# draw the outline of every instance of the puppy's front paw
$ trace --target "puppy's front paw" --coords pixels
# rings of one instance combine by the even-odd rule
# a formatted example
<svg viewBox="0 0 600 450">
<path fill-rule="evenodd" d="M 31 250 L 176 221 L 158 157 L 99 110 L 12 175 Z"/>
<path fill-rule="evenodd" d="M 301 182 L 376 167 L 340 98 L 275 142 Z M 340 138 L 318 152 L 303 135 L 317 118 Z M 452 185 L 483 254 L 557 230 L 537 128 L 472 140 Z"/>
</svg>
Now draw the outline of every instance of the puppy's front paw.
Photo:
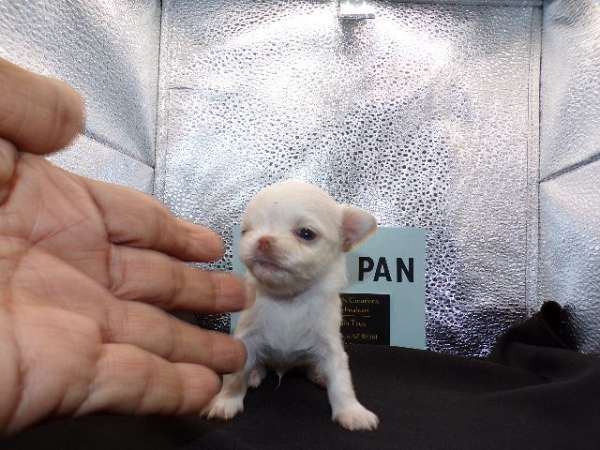
<svg viewBox="0 0 600 450">
<path fill-rule="evenodd" d="M 237 397 L 231 397 L 218 395 L 204 411 L 203 414 L 207 419 L 214 419 L 229 420 L 239 413 L 243 411 L 243 397 L 235 396 Z"/>
<path fill-rule="evenodd" d="M 334 420 L 339 423 L 343 427 L 351 431 L 362 430 L 374 430 L 377 428 L 379 421 L 378 417 L 359 403 L 357 402 L 339 411 L 334 417 Z"/>
</svg>

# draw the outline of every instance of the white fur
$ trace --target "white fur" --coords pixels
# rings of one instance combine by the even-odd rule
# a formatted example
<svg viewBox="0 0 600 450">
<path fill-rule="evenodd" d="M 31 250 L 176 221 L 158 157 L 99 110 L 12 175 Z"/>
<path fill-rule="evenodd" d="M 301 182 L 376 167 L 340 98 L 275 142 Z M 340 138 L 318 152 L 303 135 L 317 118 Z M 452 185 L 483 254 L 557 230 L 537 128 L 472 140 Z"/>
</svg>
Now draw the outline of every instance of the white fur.
<svg viewBox="0 0 600 450">
<path fill-rule="evenodd" d="M 225 376 L 222 390 L 205 411 L 209 418 L 229 419 L 243 410 L 243 400 L 248 385 L 257 387 L 266 374 L 266 367 L 272 368 L 281 376 L 292 367 L 307 367 L 309 379 L 326 387 L 332 410 L 332 418 L 345 428 L 352 430 L 372 430 L 378 427 L 378 417 L 359 403 L 355 395 L 340 332 L 341 312 L 339 292 L 347 283 L 344 253 L 375 231 L 376 223 L 373 217 L 360 209 L 339 205 L 327 194 L 315 186 L 299 182 L 283 182 L 269 187 L 258 193 L 248 206 L 242 222 L 241 259 L 249 269 L 248 282 L 255 284 L 257 293 L 256 301 L 252 308 L 242 313 L 235 334 L 246 345 L 248 356 L 246 366 L 241 372 Z M 304 228 L 316 232 L 316 239 L 309 241 L 303 240 L 297 233 Z M 261 239 L 269 244 L 260 244 Z"/>
</svg>

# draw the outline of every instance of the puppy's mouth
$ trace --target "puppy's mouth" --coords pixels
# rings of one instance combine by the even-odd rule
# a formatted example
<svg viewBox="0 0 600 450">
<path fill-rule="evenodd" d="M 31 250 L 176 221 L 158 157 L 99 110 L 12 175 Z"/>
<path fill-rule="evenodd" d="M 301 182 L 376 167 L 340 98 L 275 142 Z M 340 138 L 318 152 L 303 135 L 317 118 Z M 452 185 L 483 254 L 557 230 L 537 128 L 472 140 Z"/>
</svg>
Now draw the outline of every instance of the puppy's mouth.
<svg viewBox="0 0 600 450">
<path fill-rule="evenodd" d="M 272 259 L 260 256 L 256 256 L 251 259 L 252 267 L 254 269 L 259 268 L 269 272 L 287 272 L 288 270 L 284 267 Z"/>
</svg>

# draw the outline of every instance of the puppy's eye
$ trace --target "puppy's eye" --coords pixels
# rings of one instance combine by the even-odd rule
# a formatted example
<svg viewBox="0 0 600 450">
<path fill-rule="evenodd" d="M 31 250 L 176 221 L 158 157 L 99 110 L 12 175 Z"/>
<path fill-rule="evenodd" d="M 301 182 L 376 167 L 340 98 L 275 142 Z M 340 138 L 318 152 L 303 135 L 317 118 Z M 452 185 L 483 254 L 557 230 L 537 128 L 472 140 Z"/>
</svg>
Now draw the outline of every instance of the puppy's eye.
<svg viewBox="0 0 600 450">
<path fill-rule="evenodd" d="M 315 239 L 316 237 L 316 233 L 310 229 L 308 228 L 303 228 L 296 230 L 295 234 L 300 238 L 303 240 L 307 241 L 311 241 Z"/>
</svg>

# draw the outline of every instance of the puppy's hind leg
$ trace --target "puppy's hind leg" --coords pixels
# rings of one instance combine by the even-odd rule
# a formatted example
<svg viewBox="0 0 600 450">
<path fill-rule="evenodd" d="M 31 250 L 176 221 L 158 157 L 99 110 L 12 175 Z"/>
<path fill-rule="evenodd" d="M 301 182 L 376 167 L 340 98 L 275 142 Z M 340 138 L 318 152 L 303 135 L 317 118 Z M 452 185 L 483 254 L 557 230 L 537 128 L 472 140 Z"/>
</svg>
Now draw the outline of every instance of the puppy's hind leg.
<svg viewBox="0 0 600 450">
<path fill-rule="evenodd" d="M 248 381 L 248 385 L 252 388 L 258 388 L 266 376 L 267 372 L 265 367 L 259 364 L 255 368 L 250 371 Z"/>
<path fill-rule="evenodd" d="M 307 370 L 307 376 L 308 380 L 322 388 L 325 389 L 327 388 L 327 384 L 325 375 L 322 372 L 316 365 L 310 365 Z"/>
</svg>

